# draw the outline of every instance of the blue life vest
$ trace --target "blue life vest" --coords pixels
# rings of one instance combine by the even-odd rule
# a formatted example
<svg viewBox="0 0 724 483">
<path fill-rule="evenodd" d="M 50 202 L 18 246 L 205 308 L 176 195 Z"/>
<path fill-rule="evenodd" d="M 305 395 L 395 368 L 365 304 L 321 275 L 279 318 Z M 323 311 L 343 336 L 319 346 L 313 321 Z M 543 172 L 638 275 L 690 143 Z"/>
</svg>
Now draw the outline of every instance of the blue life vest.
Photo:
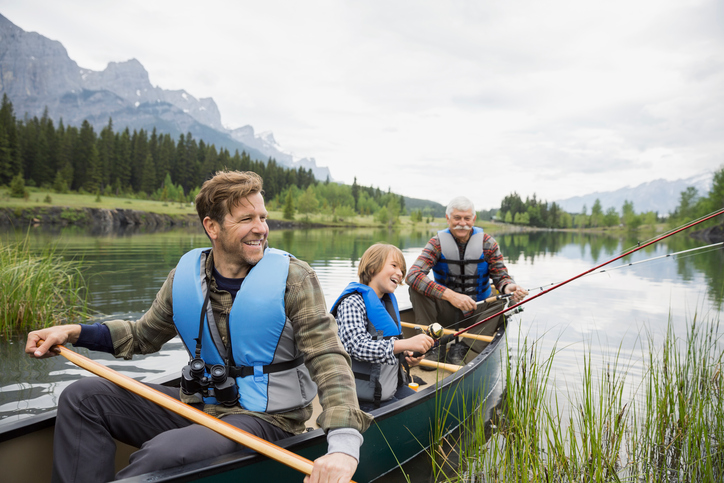
<svg viewBox="0 0 724 483">
<path fill-rule="evenodd" d="M 367 329 L 373 340 L 388 339 L 392 337 L 402 338 L 399 310 L 395 296 L 391 293 L 383 296 L 389 304 L 388 308 L 369 285 L 352 282 L 345 289 L 332 306 L 331 313 L 336 317 L 339 304 L 350 295 L 357 293 L 363 297 L 367 319 Z M 404 353 L 399 353 L 395 364 L 370 363 L 352 358 L 352 367 L 355 379 L 358 400 L 373 402 L 378 406 L 380 402 L 388 400 L 393 396 L 400 385 L 405 383 L 403 374 L 401 370 L 401 363 Z"/>
<path fill-rule="evenodd" d="M 389 298 L 394 310 L 395 320 L 388 311 L 380 298 L 372 288 L 367 285 L 355 282 L 350 282 L 332 306 L 331 314 L 336 315 L 336 310 L 340 302 L 349 295 L 353 293 L 358 293 L 362 295 L 364 300 L 368 318 L 375 328 L 377 332 L 382 331 L 382 337 L 400 336 L 401 330 L 399 311 L 395 295 L 393 294 L 386 294 Z"/>
<path fill-rule="evenodd" d="M 210 304 L 204 307 L 208 289 L 205 268 L 208 249 L 195 249 L 185 254 L 178 263 L 173 281 L 173 319 L 180 337 L 192 357 L 199 332 L 201 311 L 205 309 L 201 346 L 201 357 L 208 367 L 217 364 L 226 365 L 237 383 L 241 407 L 252 411 L 267 412 L 283 412 L 308 405 L 316 394 L 316 386 L 312 381 L 294 341 L 293 329 L 286 315 L 284 299 L 291 254 L 267 247 L 261 260 L 249 271 L 236 295 L 229 315 L 228 330 L 231 352 L 224 346 L 219 334 Z M 206 404 L 217 404 L 212 394 L 203 398 Z"/>
<path fill-rule="evenodd" d="M 466 245 L 463 259 L 461 260 L 457 243 L 449 228 L 438 232 L 441 248 L 441 257 L 433 268 L 434 276 L 436 282 L 456 292 L 471 296 L 474 300 L 479 301 L 489 297 L 491 293 L 488 264 L 485 260 L 483 248 L 484 232 L 481 228 L 474 227 Z"/>
</svg>

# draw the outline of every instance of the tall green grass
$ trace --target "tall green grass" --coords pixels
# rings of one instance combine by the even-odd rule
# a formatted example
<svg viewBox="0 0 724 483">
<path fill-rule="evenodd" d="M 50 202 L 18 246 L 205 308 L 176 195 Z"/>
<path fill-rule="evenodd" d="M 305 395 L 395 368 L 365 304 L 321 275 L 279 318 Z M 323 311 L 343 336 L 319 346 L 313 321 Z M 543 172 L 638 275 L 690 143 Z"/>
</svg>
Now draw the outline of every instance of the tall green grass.
<svg viewBox="0 0 724 483">
<path fill-rule="evenodd" d="M 7 337 L 38 328 L 69 322 L 75 322 L 87 318 L 88 314 L 85 285 L 81 270 L 81 262 L 63 260 L 54 247 L 44 249 L 40 254 L 31 252 L 27 238 L 25 241 L 0 247 L 0 333 Z"/>
<path fill-rule="evenodd" d="M 694 317 L 684 341 L 677 338 L 670 320 L 663 344 L 657 347 L 652 333 L 641 339 L 642 359 L 622 361 L 621 349 L 604 357 L 596 370 L 590 348 L 584 354 L 580 385 L 564 394 L 555 391 L 552 376 L 557 346 L 548 355 L 542 351 L 540 342 L 519 337 L 517 350 L 510 356 L 506 371 L 506 404 L 499 419 L 485 425 L 482 417 L 467 428 L 470 442 L 461 453 L 460 468 L 456 477 L 447 477 L 447 481 L 492 482 L 724 482 L 724 395 L 722 389 L 723 345 L 718 321 L 700 324 Z M 643 375 L 633 387 L 627 380 L 634 368 Z"/>
</svg>

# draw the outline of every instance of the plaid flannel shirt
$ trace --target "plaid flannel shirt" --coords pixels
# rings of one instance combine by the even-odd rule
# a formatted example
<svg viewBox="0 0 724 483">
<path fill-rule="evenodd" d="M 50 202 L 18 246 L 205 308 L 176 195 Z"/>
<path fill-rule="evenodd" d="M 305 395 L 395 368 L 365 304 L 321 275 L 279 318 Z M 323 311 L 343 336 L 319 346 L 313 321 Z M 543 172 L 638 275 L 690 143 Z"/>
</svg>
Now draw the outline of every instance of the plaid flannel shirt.
<svg viewBox="0 0 724 483">
<path fill-rule="evenodd" d="M 373 418 L 359 409 L 355 391 L 355 381 L 351 370 L 349 357 L 337 337 L 334 317 L 327 311 L 323 293 L 315 273 L 309 265 L 295 258 L 291 258 L 285 293 L 285 303 L 286 313 L 294 329 L 296 344 L 305 357 L 305 363 L 317 387 L 323 411 L 316 422 L 326 431 L 339 428 L 352 428 L 364 433 Z M 150 309 L 137 321 L 114 320 L 105 323 L 110 329 L 116 357 L 131 359 L 134 354 L 145 354 L 158 351 L 164 343 L 177 335 L 173 319 L 172 286 L 175 268 L 170 273 L 156 297 Z M 238 406 L 230 407 L 206 404 L 203 411 L 217 417 L 229 414 L 249 414 L 275 425 L 288 432 L 299 434 L 305 430 L 305 424 L 312 414 L 312 405 L 282 413 L 251 412 Z M 212 310 L 224 343 L 228 345 L 228 318 L 233 302 L 231 294 L 218 288 L 213 276 L 213 251 L 206 259 L 206 276 L 209 285 Z M 181 393 L 182 400 L 189 402 L 192 397 Z"/>
<path fill-rule="evenodd" d="M 353 293 L 340 302 L 337 311 L 337 317 L 338 333 L 344 347 L 351 357 L 357 360 L 373 363 L 390 364 L 396 364 L 398 360 L 393 351 L 395 338 L 374 340 L 367 329 L 367 316 L 363 296 L 358 293 Z"/>
</svg>

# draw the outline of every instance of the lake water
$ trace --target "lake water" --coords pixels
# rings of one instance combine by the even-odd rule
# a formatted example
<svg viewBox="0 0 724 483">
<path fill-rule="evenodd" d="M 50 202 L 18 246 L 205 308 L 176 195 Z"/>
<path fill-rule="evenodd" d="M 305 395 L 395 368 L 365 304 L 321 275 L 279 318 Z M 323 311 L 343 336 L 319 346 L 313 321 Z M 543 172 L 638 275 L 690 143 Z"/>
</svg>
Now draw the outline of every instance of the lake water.
<svg viewBox="0 0 724 483">
<path fill-rule="evenodd" d="M 670 319 L 678 336 L 685 337 L 687 326 L 694 318 L 716 321 L 721 318 L 724 281 L 724 250 L 718 247 L 585 276 L 524 305 L 525 311 L 513 317 L 508 331 L 512 348 L 520 336 L 535 340 L 546 354 L 556 345 L 553 385 L 564 392 L 577 390 L 584 356 L 591 348 L 593 363 L 620 350 L 622 360 L 632 361 L 631 376 L 635 382 L 641 356 L 641 343 L 649 332 L 661 341 Z M 115 318 L 136 319 L 149 307 L 156 293 L 182 254 L 192 248 L 208 246 L 208 239 L 194 227 L 151 233 L 136 229 L 113 233 L 97 233 L 79 228 L 48 229 L 38 227 L 28 231 L 0 231 L 1 243 L 10 243 L 27 235 L 33 248 L 54 244 L 65 257 L 83 258 L 91 308 L 96 313 L 95 320 Z M 563 281 L 612 258 L 641 242 L 636 236 L 620 237 L 553 232 L 495 234 L 515 281 L 530 289 Z M 269 233 L 270 245 L 293 253 L 316 269 L 329 307 L 349 281 L 356 280 L 356 265 L 364 250 L 374 242 L 385 241 L 401 247 L 410 266 L 437 227 L 401 230 L 347 229 L 280 230 Z M 60 390 L 86 373 L 60 357 L 39 361 L 24 356 L 24 338 L 0 341 L 0 424 L 14 421 L 55 408 Z M 92 357 L 131 377 L 146 381 L 178 371 L 189 360 L 180 342 L 174 339 L 160 353 L 122 361 L 105 354 L 93 353 Z M 706 245 L 682 233 L 626 257 L 625 263 L 645 260 Z M 396 291 L 401 306 L 410 305 L 406 285 Z M 625 262 L 617 261 L 606 268 L 613 268 Z"/>
</svg>

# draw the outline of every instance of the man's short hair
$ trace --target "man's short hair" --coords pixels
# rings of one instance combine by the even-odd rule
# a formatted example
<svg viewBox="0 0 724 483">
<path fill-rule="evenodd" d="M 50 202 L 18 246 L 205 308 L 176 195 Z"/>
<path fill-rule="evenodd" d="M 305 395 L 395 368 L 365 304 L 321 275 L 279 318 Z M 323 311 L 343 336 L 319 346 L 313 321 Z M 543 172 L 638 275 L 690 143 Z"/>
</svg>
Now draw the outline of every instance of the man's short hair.
<svg viewBox="0 0 724 483">
<path fill-rule="evenodd" d="M 384 265 L 389 254 L 393 252 L 393 258 L 400 266 L 402 273 L 401 285 L 404 280 L 406 273 L 406 263 L 403 255 L 400 249 L 394 245 L 383 243 L 376 243 L 368 248 L 361 257 L 358 268 L 358 276 L 361 284 L 368 285 L 373 277 L 380 272 Z"/>
<path fill-rule="evenodd" d="M 243 200 L 254 194 L 259 193 L 263 194 L 263 179 L 257 174 L 250 171 L 245 172 L 239 171 L 219 171 L 210 179 L 204 182 L 198 194 L 195 199 L 196 209 L 202 223 L 206 216 L 222 225 L 226 216 Z"/>
<path fill-rule="evenodd" d="M 471 200 L 463 196 L 459 196 L 452 199 L 447 206 L 446 211 L 446 215 L 450 215 L 453 210 L 466 211 L 471 211 L 475 215 L 474 205 Z"/>
</svg>

